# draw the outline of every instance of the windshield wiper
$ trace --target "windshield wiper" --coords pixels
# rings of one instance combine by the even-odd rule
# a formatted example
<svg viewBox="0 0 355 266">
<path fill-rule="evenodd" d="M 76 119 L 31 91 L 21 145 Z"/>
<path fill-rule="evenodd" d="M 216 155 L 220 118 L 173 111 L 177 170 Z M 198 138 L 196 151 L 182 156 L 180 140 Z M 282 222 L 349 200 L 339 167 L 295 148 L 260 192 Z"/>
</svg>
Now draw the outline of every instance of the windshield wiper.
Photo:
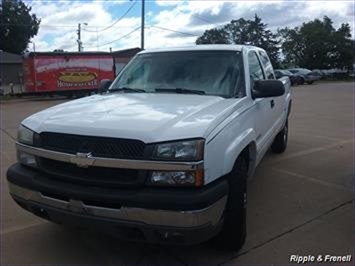
<svg viewBox="0 0 355 266">
<path fill-rule="evenodd" d="M 156 88 L 155 91 L 158 92 L 170 92 L 184 94 L 197 94 L 201 95 L 206 94 L 205 92 L 201 90 L 197 90 L 182 88 Z"/>
<path fill-rule="evenodd" d="M 109 92 L 147 92 L 143 89 L 139 89 L 126 87 L 122 87 L 118 88 L 114 88 L 107 91 Z"/>
</svg>

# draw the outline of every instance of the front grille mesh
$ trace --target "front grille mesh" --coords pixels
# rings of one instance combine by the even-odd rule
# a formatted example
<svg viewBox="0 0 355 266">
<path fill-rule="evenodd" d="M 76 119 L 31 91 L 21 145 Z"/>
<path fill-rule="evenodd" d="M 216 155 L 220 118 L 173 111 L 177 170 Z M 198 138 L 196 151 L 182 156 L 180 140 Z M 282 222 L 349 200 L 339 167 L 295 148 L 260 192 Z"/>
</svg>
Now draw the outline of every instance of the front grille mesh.
<svg viewBox="0 0 355 266">
<path fill-rule="evenodd" d="M 87 136 L 67 134 L 45 132 L 40 134 L 36 141 L 35 145 L 45 149 L 72 154 L 81 153 L 91 153 L 95 157 L 99 157 L 123 159 L 142 159 L 144 155 L 145 143 L 139 140 L 121 139 L 102 137 Z"/>
<path fill-rule="evenodd" d="M 135 186 L 142 182 L 139 177 L 139 170 L 129 169 L 112 168 L 100 167 L 95 167 L 81 168 L 74 164 L 54 160 L 43 158 L 39 158 L 41 171 L 48 174 L 53 178 L 61 180 L 65 182 L 87 186 L 108 187 Z"/>
</svg>

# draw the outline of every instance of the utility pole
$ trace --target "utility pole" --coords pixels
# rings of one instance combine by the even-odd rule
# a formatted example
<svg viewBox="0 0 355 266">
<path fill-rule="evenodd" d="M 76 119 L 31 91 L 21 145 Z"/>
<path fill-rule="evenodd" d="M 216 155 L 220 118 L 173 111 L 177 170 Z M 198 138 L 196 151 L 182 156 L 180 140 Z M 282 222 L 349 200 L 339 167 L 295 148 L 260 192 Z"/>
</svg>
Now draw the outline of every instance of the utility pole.
<svg viewBox="0 0 355 266">
<path fill-rule="evenodd" d="M 144 50 L 144 36 L 145 20 L 145 0 L 140 0 L 142 1 L 141 14 L 141 49 Z"/>
<path fill-rule="evenodd" d="M 78 51 L 81 52 L 82 52 L 83 48 L 81 38 L 81 23 L 78 23 L 78 28 L 77 32 L 78 38 L 77 42 L 78 44 Z M 82 24 L 86 26 L 89 24 L 85 22 L 85 23 Z"/>
<path fill-rule="evenodd" d="M 34 65 L 36 65 L 36 51 L 35 42 L 32 42 L 33 46 L 33 54 L 34 52 L 33 57 Z M 37 91 L 37 71 L 35 68 L 34 73 L 34 83 L 35 91 Z"/>
<path fill-rule="evenodd" d="M 78 38 L 77 42 L 78 44 L 78 52 L 81 52 L 82 47 L 81 34 L 81 23 L 78 23 L 78 28 L 77 32 Z"/>
</svg>

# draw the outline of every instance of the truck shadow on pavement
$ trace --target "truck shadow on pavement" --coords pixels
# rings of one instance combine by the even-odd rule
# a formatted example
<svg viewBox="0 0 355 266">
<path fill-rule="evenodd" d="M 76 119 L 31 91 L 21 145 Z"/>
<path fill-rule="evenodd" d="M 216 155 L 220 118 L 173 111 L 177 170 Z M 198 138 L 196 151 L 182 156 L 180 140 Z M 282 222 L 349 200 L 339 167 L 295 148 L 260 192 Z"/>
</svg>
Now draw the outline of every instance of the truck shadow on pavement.
<svg viewBox="0 0 355 266">
<path fill-rule="evenodd" d="M 96 254 L 100 254 L 100 258 L 102 258 L 101 264 L 130 265 L 211 265 L 215 265 L 223 263 L 238 255 L 237 253 L 223 250 L 217 247 L 215 243 L 211 241 L 198 245 L 189 246 L 167 245 L 159 245 L 141 242 L 126 241 L 108 233 L 98 233 L 100 232 L 79 228 L 64 228 L 60 230 L 67 230 L 78 236 L 77 240 L 89 250 L 95 250 Z"/>
</svg>

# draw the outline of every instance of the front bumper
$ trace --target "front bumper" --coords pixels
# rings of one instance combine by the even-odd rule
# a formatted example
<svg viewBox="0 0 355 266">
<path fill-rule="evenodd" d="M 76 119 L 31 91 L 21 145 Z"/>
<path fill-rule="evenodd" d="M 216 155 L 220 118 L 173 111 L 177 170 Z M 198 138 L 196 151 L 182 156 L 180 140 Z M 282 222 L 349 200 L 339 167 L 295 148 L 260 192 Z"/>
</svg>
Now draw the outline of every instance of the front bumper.
<svg viewBox="0 0 355 266">
<path fill-rule="evenodd" d="M 37 215 L 55 222 L 71 224 L 83 226 L 88 225 L 98 226 L 102 229 L 111 229 L 119 235 L 125 238 L 159 243 L 166 242 L 193 244 L 205 241 L 218 233 L 222 220 L 224 209 L 226 204 L 228 187 L 227 182 L 223 180 L 202 188 L 177 189 L 161 188 L 121 189 L 103 189 L 82 187 L 52 180 L 41 173 L 15 163 L 7 172 L 10 194 L 20 206 Z"/>
</svg>

